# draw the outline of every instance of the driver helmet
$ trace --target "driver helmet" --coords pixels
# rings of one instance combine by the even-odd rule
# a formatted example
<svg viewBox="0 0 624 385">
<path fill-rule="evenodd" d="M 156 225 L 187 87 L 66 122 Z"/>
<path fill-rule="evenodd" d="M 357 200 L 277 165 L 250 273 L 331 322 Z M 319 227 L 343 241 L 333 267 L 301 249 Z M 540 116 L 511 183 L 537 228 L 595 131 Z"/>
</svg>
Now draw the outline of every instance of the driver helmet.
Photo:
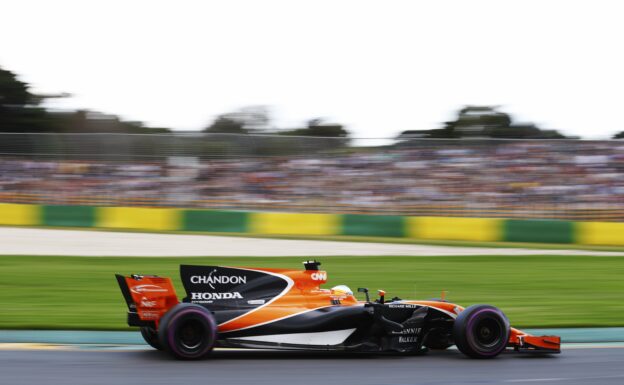
<svg viewBox="0 0 624 385">
<path fill-rule="evenodd" d="M 331 290 L 331 294 L 337 296 L 352 296 L 353 292 L 348 286 L 344 285 L 336 285 L 338 286 L 334 286 Z"/>
</svg>

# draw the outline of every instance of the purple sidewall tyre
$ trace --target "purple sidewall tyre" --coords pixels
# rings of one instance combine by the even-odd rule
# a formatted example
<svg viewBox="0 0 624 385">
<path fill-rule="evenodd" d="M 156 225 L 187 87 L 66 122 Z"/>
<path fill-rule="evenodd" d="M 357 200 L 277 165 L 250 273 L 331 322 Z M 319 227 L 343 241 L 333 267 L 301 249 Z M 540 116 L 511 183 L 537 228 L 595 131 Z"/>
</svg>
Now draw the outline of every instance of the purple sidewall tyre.
<svg viewBox="0 0 624 385">
<path fill-rule="evenodd" d="M 458 315 L 453 326 L 453 337 L 456 345 L 459 350 L 466 355 L 473 358 L 494 358 L 504 351 L 508 343 L 510 331 L 509 321 L 502 311 L 495 307 L 488 305 L 474 305 L 467 308 Z"/>
<path fill-rule="evenodd" d="M 215 344 L 217 336 L 217 327 L 216 322 L 212 313 L 203 307 L 198 305 L 186 303 L 181 303 L 172 308 L 161 320 L 158 332 L 159 341 L 166 349 L 170 353 L 175 357 L 179 359 L 190 360 L 203 358 L 211 352 Z"/>
</svg>

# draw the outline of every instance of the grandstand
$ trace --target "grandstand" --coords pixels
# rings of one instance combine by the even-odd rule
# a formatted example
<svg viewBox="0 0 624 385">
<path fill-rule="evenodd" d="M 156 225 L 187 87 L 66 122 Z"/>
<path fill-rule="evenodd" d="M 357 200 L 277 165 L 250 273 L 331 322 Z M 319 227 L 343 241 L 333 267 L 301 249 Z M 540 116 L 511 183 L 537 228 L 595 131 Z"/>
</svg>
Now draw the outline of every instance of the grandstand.
<svg viewBox="0 0 624 385">
<path fill-rule="evenodd" d="M 624 143 L 617 141 L 585 141 L 575 140 L 523 141 L 475 139 L 471 140 L 410 140 L 382 146 L 368 146 L 366 140 L 347 140 L 343 138 L 320 138 L 259 135 L 239 135 L 184 133 L 151 135 L 105 134 L 2 134 L 0 140 L 0 202 L 13 203 L 208 208 L 238 210 L 355 213 L 427 216 L 461 216 L 616 221 L 624 221 Z"/>
</svg>

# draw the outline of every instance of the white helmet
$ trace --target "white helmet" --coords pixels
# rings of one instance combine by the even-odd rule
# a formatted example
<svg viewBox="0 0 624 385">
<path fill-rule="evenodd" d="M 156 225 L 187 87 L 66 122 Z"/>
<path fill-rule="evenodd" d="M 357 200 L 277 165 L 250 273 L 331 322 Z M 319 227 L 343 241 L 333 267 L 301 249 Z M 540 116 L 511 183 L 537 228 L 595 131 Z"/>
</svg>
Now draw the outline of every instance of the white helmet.
<svg viewBox="0 0 624 385">
<path fill-rule="evenodd" d="M 352 291 L 348 286 L 344 285 L 336 285 L 338 286 L 334 286 L 331 290 L 331 295 L 342 296 L 353 295 Z"/>
</svg>

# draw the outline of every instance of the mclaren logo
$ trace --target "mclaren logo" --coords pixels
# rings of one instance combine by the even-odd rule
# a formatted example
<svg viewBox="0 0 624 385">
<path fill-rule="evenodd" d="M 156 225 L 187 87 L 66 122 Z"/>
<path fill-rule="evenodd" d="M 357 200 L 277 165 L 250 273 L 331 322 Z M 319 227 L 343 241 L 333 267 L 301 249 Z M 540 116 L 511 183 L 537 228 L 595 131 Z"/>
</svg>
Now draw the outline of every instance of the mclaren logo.
<svg viewBox="0 0 624 385">
<path fill-rule="evenodd" d="M 246 284 L 247 278 L 246 276 L 238 276 L 220 275 L 216 275 L 217 270 L 213 269 L 207 276 L 195 275 L 190 277 L 190 282 L 194 284 L 208 284 L 212 289 L 216 289 L 214 285 L 217 284 L 233 284 L 235 285 Z"/>
<path fill-rule="evenodd" d="M 167 290 L 159 286 L 150 284 L 143 284 L 145 285 L 140 285 L 132 287 L 131 291 L 138 294 L 154 292 L 167 292 Z"/>
</svg>

